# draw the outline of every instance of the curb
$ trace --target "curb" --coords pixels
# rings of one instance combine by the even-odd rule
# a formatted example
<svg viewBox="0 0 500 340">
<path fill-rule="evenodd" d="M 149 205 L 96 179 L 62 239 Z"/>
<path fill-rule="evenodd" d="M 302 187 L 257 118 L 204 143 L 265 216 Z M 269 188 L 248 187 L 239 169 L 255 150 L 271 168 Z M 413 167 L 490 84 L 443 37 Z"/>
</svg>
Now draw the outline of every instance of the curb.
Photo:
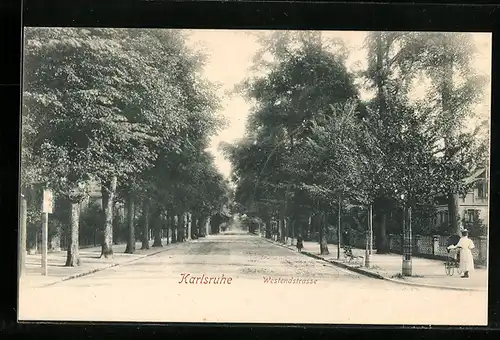
<svg viewBox="0 0 500 340">
<path fill-rule="evenodd" d="M 395 279 L 383 276 L 379 274 L 370 272 L 366 270 L 360 268 L 349 266 L 345 264 L 338 262 L 334 260 L 327 260 L 318 255 L 303 251 L 301 254 L 329 263 L 342 268 L 348 270 L 358 273 L 362 275 L 377 279 L 383 280 L 398 284 L 405 285 L 428 288 L 443 289 L 447 290 L 464 291 L 470 291 L 485 292 L 488 291 L 484 289 L 472 288 L 445 286 L 428 284 L 411 282 Z M 292 250 L 289 246 L 264 238 L 267 241 L 273 244 Z"/>
<path fill-rule="evenodd" d="M 99 268 L 95 268 L 85 272 L 80 273 L 67 276 L 55 281 L 48 284 L 42 285 L 38 287 L 42 288 L 52 286 L 68 280 L 74 279 L 89 275 L 105 270 L 115 267 L 126 265 L 134 262 L 166 251 L 172 249 L 171 247 L 162 247 L 163 249 L 149 254 L 143 255 L 138 255 L 138 257 L 128 261 L 121 263 L 117 263 Z M 191 243 L 189 242 L 181 242 L 184 243 Z"/>
<path fill-rule="evenodd" d="M 89 275 L 103 270 L 118 266 L 119 264 L 114 264 L 100 268 L 95 268 L 91 270 L 84 272 L 64 277 L 56 281 L 40 286 L 42 288 L 52 286 L 59 283 L 73 279 Z"/>
</svg>

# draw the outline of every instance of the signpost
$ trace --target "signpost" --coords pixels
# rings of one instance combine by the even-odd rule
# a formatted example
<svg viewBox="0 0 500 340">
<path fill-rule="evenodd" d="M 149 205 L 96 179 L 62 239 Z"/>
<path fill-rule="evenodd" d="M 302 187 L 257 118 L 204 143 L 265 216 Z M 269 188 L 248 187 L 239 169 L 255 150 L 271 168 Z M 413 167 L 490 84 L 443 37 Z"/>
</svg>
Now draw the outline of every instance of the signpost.
<svg viewBox="0 0 500 340">
<path fill-rule="evenodd" d="M 48 270 L 47 260 L 48 242 L 48 214 L 53 212 L 53 196 L 51 191 L 45 188 L 43 192 L 42 213 L 42 264 L 41 262 L 42 270 L 42 274 L 47 276 Z"/>
</svg>

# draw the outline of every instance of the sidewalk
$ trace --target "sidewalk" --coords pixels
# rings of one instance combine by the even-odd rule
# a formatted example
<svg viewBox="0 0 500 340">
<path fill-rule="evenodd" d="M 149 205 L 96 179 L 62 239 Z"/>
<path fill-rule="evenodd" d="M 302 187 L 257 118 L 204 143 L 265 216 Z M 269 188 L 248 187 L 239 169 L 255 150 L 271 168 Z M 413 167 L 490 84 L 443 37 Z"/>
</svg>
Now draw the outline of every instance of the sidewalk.
<svg viewBox="0 0 500 340">
<path fill-rule="evenodd" d="M 365 268 L 364 264 L 365 250 L 352 248 L 353 256 L 361 256 L 364 258 L 348 263 L 341 248 L 340 261 L 337 257 L 337 245 L 332 244 L 328 244 L 330 255 L 319 255 L 319 244 L 316 242 L 304 242 L 304 246 L 303 253 L 314 257 L 323 259 L 331 263 L 362 274 L 399 283 L 403 283 L 412 285 L 461 290 L 475 290 L 486 291 L 488 284 L 488 269 L 475 269 L 468 279 L 462 279 L 455 269 L 453 277 L 445 274 L 444 261 L 413 257 L 412 260 L 413 277 L 401 277 L 402 255 L 396 254 L 372 254 L 370 268 Z M 290 240 L 288 240 L 287 245 L 279 244 L 290 249 L 297 251 L 296 247 L 290 245 Z"/>
<path fill-rule="evenodd" d="M 163 247 L 152 247 L 153 240 L 150 241 L 150 249 L 145 250 L 141 250 L 142 242 L 136 242 L 136 250 L 134 254 L 125 254 L 126 244 L 113 245 L 113 256 L 108 258 L 99 258 L 102 246 L 80 249 L 81 266 L 75 267 L 65 267 L 66 257 L 66 251 L 52 252 L 48 253 L 47 258 L 48 265 L 47 276 L 42 275 L 41 260 L 41 254 L 33 255 L 27 255 L 24 275 L 20 278 L 20 287 L 40 287 L 55 284 L 55 283 L 82 276 L 119 265 L 132 262 L 142 258 L 172 249 L 188 242 L 195 242 L 197 240 L 181 242 L 183 243 L 166 244 L 167 239 L 162 239 Z"/>
</svg>

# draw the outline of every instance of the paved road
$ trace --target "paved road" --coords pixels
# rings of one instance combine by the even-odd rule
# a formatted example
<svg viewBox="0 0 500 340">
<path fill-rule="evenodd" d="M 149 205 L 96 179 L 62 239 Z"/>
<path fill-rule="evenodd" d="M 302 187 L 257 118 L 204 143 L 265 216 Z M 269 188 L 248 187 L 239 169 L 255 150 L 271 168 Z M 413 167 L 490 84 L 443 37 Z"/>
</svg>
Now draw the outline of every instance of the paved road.
<svg viewBox="0 0 500 340">
<path fill-rule="evenodd" d="M 110 269 L 49 287 L 29 289 L 20 287 L 20 320 L 53 320 L 191 322 L 328 323 L 376 324 L 473 325 L 485 325 L 487 321 L 487 294 L 483 292 L 467 292 L 411 287 L 365 277 L 333 266 L 272 244 L 259 237 L 241 233 L 227 233 L 222 235 L 212 236 L 145 258 L 131 264 Z M 286 280 L 306 280 L 299 283 L 265 283 L 264 277 Z M 226 278 L 224 282 L 204 284 L 200 283 L 222 275 Z M 200 277 L 197 283 L 189 283 L 193 277 Z"/>
</svg>

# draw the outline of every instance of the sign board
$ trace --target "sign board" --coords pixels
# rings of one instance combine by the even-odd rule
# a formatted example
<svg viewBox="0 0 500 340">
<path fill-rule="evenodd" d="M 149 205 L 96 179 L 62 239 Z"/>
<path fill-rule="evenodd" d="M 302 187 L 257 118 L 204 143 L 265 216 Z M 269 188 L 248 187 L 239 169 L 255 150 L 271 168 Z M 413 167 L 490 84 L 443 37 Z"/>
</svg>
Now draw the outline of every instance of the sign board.
<svg viewBox="0 0 500 340">
<path fill-rule="evenodd" d="M 45 189 L 43 192 L 43 197 L 42 212 L 45 213 L 52 213 L 53 211 L 53 198 L 52 191 Z"/>
</svg>

